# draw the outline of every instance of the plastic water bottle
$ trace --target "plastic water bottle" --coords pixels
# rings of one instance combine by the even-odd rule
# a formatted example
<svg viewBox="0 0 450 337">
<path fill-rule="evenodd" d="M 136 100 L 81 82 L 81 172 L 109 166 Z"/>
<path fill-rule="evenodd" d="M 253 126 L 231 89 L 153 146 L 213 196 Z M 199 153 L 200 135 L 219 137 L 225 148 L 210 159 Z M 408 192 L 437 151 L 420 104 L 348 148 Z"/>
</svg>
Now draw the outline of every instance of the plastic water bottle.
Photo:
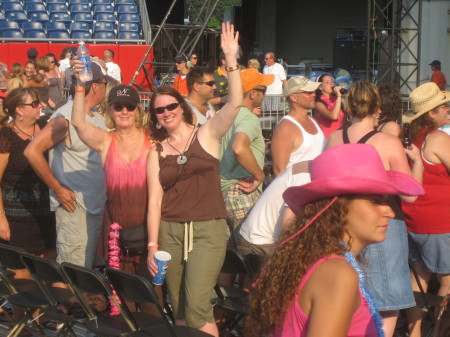
<svg viewBox="0 0 450 337">
<path fill-rule="evenodd" d="M 92 67 L 91 66 L 90 54 L 89 49 L 84 45 L 86 44 L 82 41 L 79 42 L 79 47 L 77 51 L 78 60 L 79 60 L 83 61 L 84 65 L 84 69 L 79 73 L 79 77 L 81 81 L 85 82 L 90 81 L 93 79 Z"/>
</svg>

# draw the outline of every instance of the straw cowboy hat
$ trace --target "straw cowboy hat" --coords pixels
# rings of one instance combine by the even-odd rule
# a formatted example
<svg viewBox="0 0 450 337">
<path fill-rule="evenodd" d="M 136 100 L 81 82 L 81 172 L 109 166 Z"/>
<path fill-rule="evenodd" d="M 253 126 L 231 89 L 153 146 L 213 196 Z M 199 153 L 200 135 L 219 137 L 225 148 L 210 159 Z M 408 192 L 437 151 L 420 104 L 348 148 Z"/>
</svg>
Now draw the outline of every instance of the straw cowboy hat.
<svg viewBox="0 0 450 337">
<path fill-rule="evenodd" d="M 408 115 L 403 116 L 403 121 L 406 123 L 410 123 L 421 116 L 437 107 L 450 101 L 450 92 L 442 91 L 439 88 L 434 82 L 428 82 L 418 87 L 412 91 L 409 97 L 412 111 L 410 111 Z"/>
</svg>

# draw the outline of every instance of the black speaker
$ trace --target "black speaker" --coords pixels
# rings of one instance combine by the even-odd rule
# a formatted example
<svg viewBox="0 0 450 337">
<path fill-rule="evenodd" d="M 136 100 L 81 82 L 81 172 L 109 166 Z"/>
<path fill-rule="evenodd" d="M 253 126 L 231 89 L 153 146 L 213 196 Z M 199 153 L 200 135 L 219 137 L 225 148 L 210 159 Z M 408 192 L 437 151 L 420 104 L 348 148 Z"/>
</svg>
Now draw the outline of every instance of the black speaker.
<svg viewBox="0 0 450 337">
<path fill-rule="evenodd" d="M 150 23 L 158 25 L 161 24 L 172 2 L 173 1 L 167 0 L 146 0 L 146 2 Z M 184 0 L 177 0 L 173 9 L 166 22 L 172 24 L 184 24 Z"/>
</svg>

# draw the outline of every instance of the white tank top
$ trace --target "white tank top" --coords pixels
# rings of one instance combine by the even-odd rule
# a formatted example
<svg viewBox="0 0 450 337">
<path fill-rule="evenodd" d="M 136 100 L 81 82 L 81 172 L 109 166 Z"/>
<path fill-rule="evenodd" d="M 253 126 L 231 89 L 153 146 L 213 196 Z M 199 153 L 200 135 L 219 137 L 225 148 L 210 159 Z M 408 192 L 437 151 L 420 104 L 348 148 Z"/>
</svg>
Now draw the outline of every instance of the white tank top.
<svg viewBox="0 0 450 337">
<path fill-rule="evenodd" d="M 290 116 L 286 116 L 281 119 L 285 119 L 295 124 L 300 130 L 303 136 L 303 142 L 301 146 L 293 152 L 291 153 L 287 167 L 291 167 L 294 163 L 311 160 L 317 157 L 323 150 L 326 143 L 326 139 L 321 129 L 318 125 L 313 119 L 308 116 L 314 124 L 316 128 L 317 132 L 315 135 L 309 133 L 304 129 L 300 123 Z"/>
</svg>

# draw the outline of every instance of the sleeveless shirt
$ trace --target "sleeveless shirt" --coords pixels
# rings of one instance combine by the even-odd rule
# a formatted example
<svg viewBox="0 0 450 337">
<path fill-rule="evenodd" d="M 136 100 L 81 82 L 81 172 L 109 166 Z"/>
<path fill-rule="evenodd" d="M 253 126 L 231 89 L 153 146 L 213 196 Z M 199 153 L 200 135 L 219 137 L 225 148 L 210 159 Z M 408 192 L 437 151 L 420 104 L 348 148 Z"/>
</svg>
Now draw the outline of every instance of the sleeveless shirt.
<svg viewBox="0 0 450 337">
<path fill-rule="evenodd" d="M 288 308 L 283 322 L 278 330 L 274 333 L 273 337 L 287 337 L 296 336 L 303 337 L 307 336 L 309 323 L 309 318 L 302 309 L 299 304 L 299 297 L 303 288 L 313 273 L 320 264 L 330 259 L 340 258 L 344 260 L 343 256 L 333 256 L 323 257 L 317 261 L 307 270 L 300 283 L 297 294 L 294 297 L 292 303 Z M 349 337 L 378 337 L 377 329 L 374 321 L 371 316 L 369 306 L 369 305 L 359 289 L 360 305 L 353 315 L 347 335 Z"/>
<path fill-rule="evenodd" d="M 159 179 L 164 191 L 162 202 L 161 219 L 165 221 L 179 222 L 194 221 L 203 221 L 221 218 L 226 219 L 227 215 L 224 201 L 221 193 L 220 178 L 220 161 L 205 151 L 200 144 L 197 137 L 197 133 L 195 133 L 193 141 L 186 152 L 187 162 L 183 165 L 176 164 L 178 155 L 167 155 L 159 159 L 160 168 Z"/>
<path fill-rule="evenodd" d="M 281 119 L 285 119 L 291 122 L 297 126 L 300 130 L 303 136 L 303 142 L 301 146 L 293 152 L 291 153 L 287 167 L 289 167 L 298 162 L 314 159 L 316 157 L 322 152 L 326 141 L 325 137 L 321 129 L 317 123 L 313 119 L 309 117 L 314 124 L 317 130 L 317 134 L 311 134 L 306 131 L 299 122 L 290 116 L 286 116 Z M 321 150 L 318 154 L 317 151 L 318 148 Z M 321 146 L 317 147 L 317 144 L 321 144 Z"/>
</svg>

